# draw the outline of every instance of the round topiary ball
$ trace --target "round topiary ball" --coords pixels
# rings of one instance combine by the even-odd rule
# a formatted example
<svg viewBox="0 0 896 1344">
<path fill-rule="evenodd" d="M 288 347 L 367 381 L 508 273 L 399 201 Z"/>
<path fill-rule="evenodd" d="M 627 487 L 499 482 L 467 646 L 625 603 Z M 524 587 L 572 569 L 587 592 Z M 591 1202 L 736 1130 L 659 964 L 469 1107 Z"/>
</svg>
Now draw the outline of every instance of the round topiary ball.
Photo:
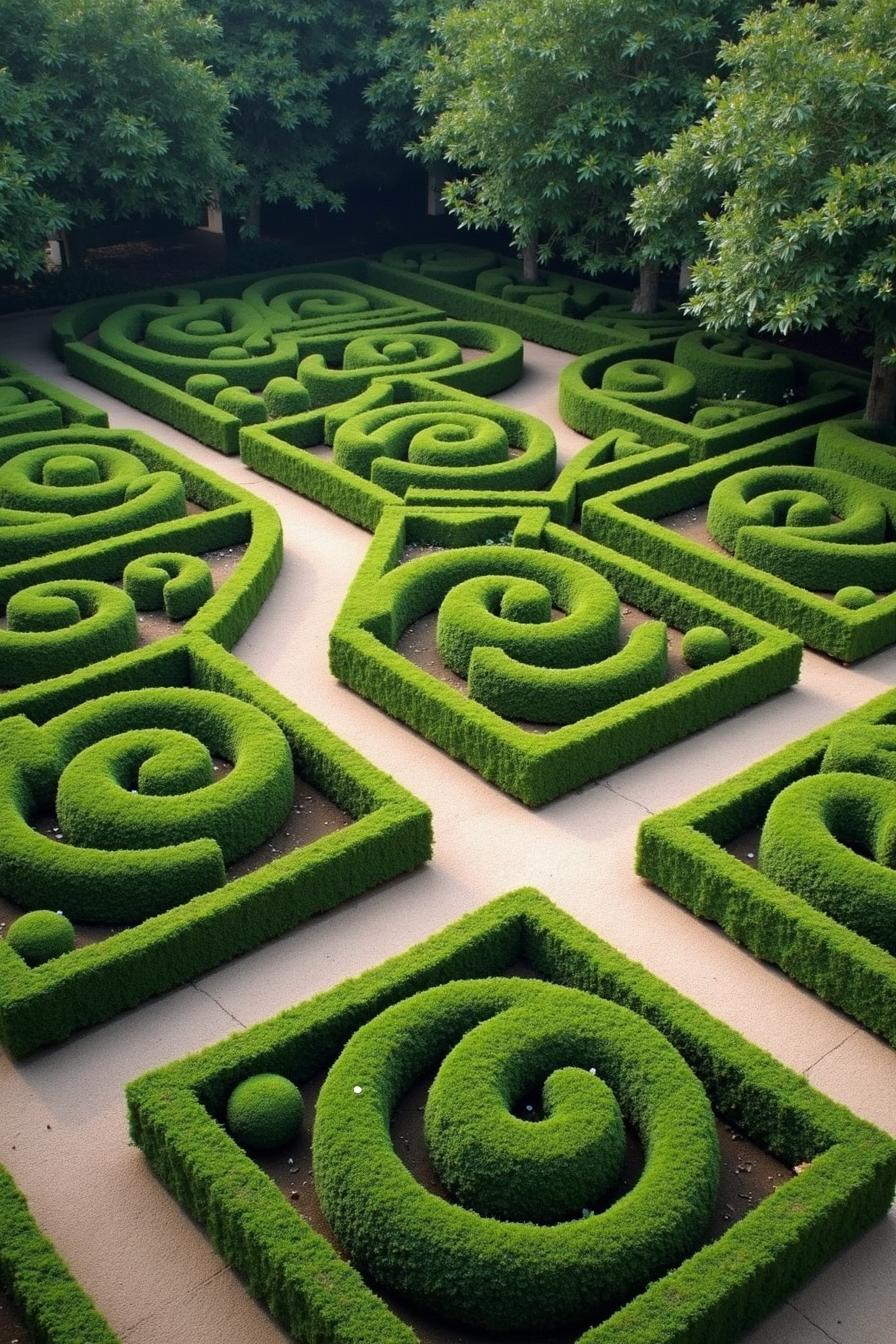
<svg viewBox="0 0 896 1344">
<path fill-rule="evenodd" d="M 248 1077 L 233 1090 L 227 1104 L 227 1127 L 237 1142 L 248 1149 L 273 1150 L 295 1138 L 301 1126 L 304 1110 L 303 1100 L 299 1090 L 288 1078 L 272 1073 L 264 1073 Z"/>
<path fill-rule="evenodd" d="M 7 937 L 7 944 L 22 957 L 28 965 L 34 967 L 73 950 L 75 945 L 75 932 L 71 921 L 60 913 L 47 910 L 39 910 L 24 914 L 11 924 Z"/>
<path fill-rule="evenodd" d="M 705 625 L 694 627 L 685 633 L 682 640 L 682 656 L 689 667 L 696 669 L 725 660 L 731 653 L 731 643 L 728 635 L 718 627 Z"/>
<path fill-rule="evenodd" d="M 877 601 L 876 595 L 867 587 L 856 585 L 854 586 L 845 586 L 837 591 L 834 597 L 835 604 L 850 610 L 857 610 L 872 604 Z"/>
</svg>

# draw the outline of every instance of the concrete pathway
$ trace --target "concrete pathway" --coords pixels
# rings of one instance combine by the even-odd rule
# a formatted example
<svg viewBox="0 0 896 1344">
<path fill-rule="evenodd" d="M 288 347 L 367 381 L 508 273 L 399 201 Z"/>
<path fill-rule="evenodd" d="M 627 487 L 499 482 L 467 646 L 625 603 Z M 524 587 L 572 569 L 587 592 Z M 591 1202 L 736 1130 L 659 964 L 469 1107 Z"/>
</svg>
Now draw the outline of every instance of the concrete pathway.
<svg viewBox="0 0 896 1344">
<path fill-rule="evenodd" d="M 269 1344 L 286 1338 L 246 1293 L 128 1143 L 122 1088 L 140 1073 L 225 1037 L 389 957 L 515 885 L 536 884 L 576 918 L 861 1115 L 896 1133 L 896 1055 L 881 1042 L 634 876 L 633 843 L 643 815 L 674 805 L 894 685 L 896 649 L 849 669 L 807 653 L 800 687 L 533 814 L 334 681 L 327 671 L 328 632 L 370 540 L 365 532 L 160 423 L 69 377 L 49 350 L 46 315 L 0 320 L 0 353 L 107 408 L 112 425 L 139 428 L 271 501 L 283 518 L 287 553 L 281 577 L 261 614 L 235 650 L 249 665 L 432 806 L 436 838 L 435 858 L 425 869 L 357 900 L 194 983 L 16 1066 L 0 1058 L 0 1156 L 30 1199 L 36 1217 L 127 1344 Z M 896 1315 L 896 1216 L 890 1215 L 747 1338 L 754 1344 L 893 1344 Z M 564 460 L 586 440 L 559 424 L 555 381 L 568 356 L 528 345 L 525 379 L 501 398 L 555 424 Z"/>
</svg>

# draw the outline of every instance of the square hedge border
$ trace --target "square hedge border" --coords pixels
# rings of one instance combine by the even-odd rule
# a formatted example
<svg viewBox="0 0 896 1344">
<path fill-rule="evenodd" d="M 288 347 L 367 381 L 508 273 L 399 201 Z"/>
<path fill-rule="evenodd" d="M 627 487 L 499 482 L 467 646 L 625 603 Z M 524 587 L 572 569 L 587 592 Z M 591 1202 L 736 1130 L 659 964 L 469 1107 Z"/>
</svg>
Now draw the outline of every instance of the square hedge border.
<svg viewBox="0 0 896 1344">
<path fill-rule="evenodd" d="M 282 565 L 282 526 L 276 509 L 264 500 L 138 430 L 105 429 L 74 425 L 67 428 L 0 438 L 0 464 L 34 447 L 58 444 L 62 453 L 85 442 L 129 452 L 151 471 L 173 471 L 182 478 L 188 502 L 199 504 L 204 511 L 9 564 L 0 565 L 0 606 L 4 607 L 14 593 L 33 584 L 60 579 L 83 578 L 116 582 L 129 561 L 156 551 L 180 551 L 196 554 L 244 543 L 247 550 L 233 573 L 183 626 L 187 634 L 207 634 L 229 649 L 237 642 L 262 607 L 273 586 Z M 0 707 L 6 703 L 6 696 L 0 692 Z"/>
<path fill-rule="evenodd" d="M 63 1040 L 78 1028 L 101 1022 L 294 928 L 304 920 L 424 863 L 431 855 L 431 818 L 427 807 L 205 635 L 179 636 L 21 691 L 0 710 L 0 719 L 22 713 L 39 725 L 75 705 L 121 690 L 185 686 L 224 692 L 259 707 L 283 729 L 302 776 L 354 817 L 352 824 L 301 847 L 263 867 L 105 939 L 32 968 L 0 939 L 0 1038 L 12 1054 L 20 1057 L 43 1045 Z"/>
<path fill-rule="evenodd" d="M 0 405 L 0 436 L 58 428 L 74 423 L 103 427 L 108 427 L 107 414 L 93 404 L 38 377 L 29 370 L 5 359 L 0 359 L 0 396 L 6 386 L 22 393 L 27 399 L 26 403 L 5 408 Z"/>
<path fill-rule="evenodd" d="M 757 467 L 818 465 L 815 446 L 823 426 L 814 425 L 701 462 L 679 468 L 587 501 L 582 510 L 582 534 L 699 588 L 796 634 L 810 647 L 849 664 L 884 649 L 896 641 L 896 591 L 861 609 L 847 609 L 828 598 L 676 533 L 657 520 L 686 509 L 706 507 L 715 486 L 733 474 Z M 852 460 L 837 442 L 824 464 L 867 481 L 869 494 L 889 501 L 889 512 L 896 519 L 896 473 L 888 484 L 856 455 Z M 840 424 L 832 421 L 823 430 L 835 432 Z"/>
<path fill-rule="evenodd" d="M 395 506 L 386 508 L 368 552 L 350 588 L 330 637 L 330 669 L 342 682 L 530 807 L 543 804 L 757 703 L 797 682 L 802 650 L 798 639 L 693 588 L 550 522 L 548 509 L 423 509 Z M 678 679 L 540 735 L 526 730 L 412 664 L 375 632 L 391 619 L 377 592 L 378 580 L 396 568 L 406 545 L 473 546 L 493 541 L 511 531 L 514 545 L 567 557 L 594 569 L 614 586 L 621 599 L 680 628 L 709 624 L 719 626 L 731 638 L 733 653 L 722 662 L 695 670 Z"/>
<path fill-rule="evenodd" d="M 67 1266 L 38 1227 L 22 1194 L 7 1171 L 0 1166 L 0 1286 L 19 1311 L 35 1344 L 120 1344 L 119 1339 L 74 1278 Z"/>
<path fill-rule="evenodd" d="M 522 961 L 548 982 L 578 988 L 624 1005 L 647 1019 L 676 1047 L 703 1084 L 714 1109 L 743 1133 L 801 1171 L 738 1222 L 579 1338 L 579 1344 L 728 1344 L 770 1311 L 887 1210 L 896 1180 L 896 1143 L 819 1093 L 794 1073 L 577 923 L 536 890 L 522 889 L 503 897 L 380 966 L 221 1043 L 137 1080 L 127 1088 L 131 1133 L 154 1172 L 204 1230 L 223 1258 L 293 1337 L 331 1344 L 412 1344 L 416 1337 L 368 1287 L 360 1274 L 300 1218 L 277 1188 L 218 1122 L 232 1087 L 254 1072 L 286 1073 L 299 1085 L 330 1065 L 357 1029 L 394 1002 L 447 981 L 505 975 Z"/>
<path fill-rule="evenodd" d="M 724 846 L 748 830 L 760 826 L 773 800 L 789 784 L 817 773 L 833 733 L 878 724 L 896 724 L 896 692 L 887 692 L 681 805 L 646 819 L 640 827 L 636 861 L 637 872 L 701 918 L 712 920 L 735 940 L 896 1046 L 896 957 L 726 851 Z"/>
</svg>

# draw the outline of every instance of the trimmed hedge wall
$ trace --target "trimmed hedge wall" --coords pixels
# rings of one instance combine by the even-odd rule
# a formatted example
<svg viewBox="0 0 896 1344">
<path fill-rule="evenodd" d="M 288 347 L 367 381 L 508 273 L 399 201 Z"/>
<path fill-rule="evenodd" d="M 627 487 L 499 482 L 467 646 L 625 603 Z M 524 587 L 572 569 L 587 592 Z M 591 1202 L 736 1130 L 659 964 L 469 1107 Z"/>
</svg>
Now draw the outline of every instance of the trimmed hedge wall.
<svg viewBox="0 0 896 1344">
<path fill-rule="evenodd" d="M 49 383 L 10 361 L 3 358 L 0 362 L 0 436 L 59 428 L 72 423 L 88 424 L 99 427 L 108 427 L 107 413 L 88 402 Z"/>
<path fill-rule="evenodd" d="M 891 449 L 886 437 L 862 422 L 832 420 L 670 472 L 586 502 L 582 515 L 583 534 L 699 587 L 801 637 L 807 645 L 850 663 L 896 642 L 896 542 L 896 492 Z M 665 526 L 661 520 L 689 509 L 695 513 L 706 506 L 708 532 L 729 554 Z"/>
<path fill-rule="evenodd" d="M 68 1268 L 34 1221 L 25 1199 L 6 1170 L 0 1166 L 0 1286 L 17 1308 L 35 1344 L 119 1344 L 119 1339 L 72 1276 Z"/>
<path fill-rule="evenodd" d="M 8 840 L 0 869 L 0 889 L 17 903 L 57 906 L 77 918 L 143 922 L 32 969 L 0 939 L 0 1038 L 12 1053 L 20 1056 L 175 986 L 296 926 L 301 921 L 426 861 L 431 851 L 430 816 L 424 806 L 202 634 L 171 639 L 8 695 L 0 711 L 2 830 Z M 356 819 L 352 823 L 228 882 L 223 866 L 263 843 L 292 807 L 295 772 Z M 35 803 L 56 809 L 67 843 L 59 843 L 32 830 L 27 821 Z M 231 773 L 211 785 L 211 754 L 235 762 Z M 132 796 L 127 789 L 139 766 L 139 792 Z"/>
<path fill-rule="evenodd" d="M 0 531 L 0 601 L 6 608 L 7 628 L 0 631 L 0 687 L 12 687 L 63 673 L 137 646 L 136 610 L 165 609 L 172 620 L 187 620 L 186 632 L 207 633 L 229 648 L 242 635 L 270 592 L 282 562 L 282 528 L 272 506 L 139 432 L 75 427 L 0 438 L 0 501 L 7 523 Z M 245 544 L 246 553 L 216 593 L 201 553 Z M 124 591 L 112 585 L 124 580 Z M 189 514 L 188 501 L 198 508 Z"/>
<path fill-rule="evenodd" d="M 794 638 L 551 523 L 546 509 L 444 510 L 386 507 L 367 557 L 348 594 L 330 639 L 330 668 L 339 679 L 525 803 L 537 806 L 790 686 L 798 676 L 801 648 Z M 731 657 L 667 682 L 665 625 L 719 627 L 731 639 Z M 438 641 L 444 661 L 468 680 L 468 696 L 411 663 L 395 648 L 404 632 L 419 618 L 438 610 Z M 637 630 L 624 648 L 619 648 L 619 598 L 660 619 Z M 534 733 L 503 715 L 564 724 L 550 733 Z M 401 562 L 407 546 L 440 547 L 441 551 Z M 566 619 L 551 621 L 550 607 L 563 610 Z"/>
<path fill-rule="evenodd" d="M 521 1311 L 549 1328 L 560 1313 L 575 1322 L 580 1344 L 731 1344 L 888 1210 L 896 1179 L 896 1144 L 592 934 L 534 890 L 521 890 L 501 898 L 394 960 L 196 1055 L 145 1076 L 127 1087 L 131 1132 L 155 1172 L 292 1338 L 337 1344 L 412 1344 L 418 1336 L 374 1292 L 385 1277 L 425 1310 L 481 1317 L 502 1325 Z M 563 1172 L 581 1193 L 581 1145 L 598 1144 L 610 1174 L 617 1112 L 651 1137 L 644 1171 L 632 1191 L 594 1216 L 534 1226 L 516 1209 L 510 1222 L 438 1199 L 416 1183 L 389 1140 L 389 1113 L 397 1097 L 435 1065 L 442 1066 L 424 1119 L 429 1144 L 452 1182 L 458 1153 L 483 1140 L 488 1146 L 479 1166 L 533 1150 L 536 1163 Z M 316 1189 L 355 1263 L 347 1263 L 291 1206 L 267 1175 L 235 1143 L 221 1123 L 233 1087 L 252 1074 L 274 1071 L 300 1086 L 326 1071 L 312 1140 Z M 712 1198 L 717 1160 L 711 1110 L 800 1173 L 699 1250 L 699 1225 Z M 513 1121 L 507 1107 L 544 1081 L 555 1108 L 549 1121 L 532 1125 Z M 615 1259 L 617 1273 L 600 1308 L 586 1291 Z M 586 1097 L 593 1128 L 580 1125 L 575 1112 Z M 522 962 L 538 980 L 513 976 Z M 469 1107 L 457 1081 L 473 1086 Z M 519 1184 L 516 1164 L 504 1198 Z"/>
<path fill-rule="evenodd" d="M 590 352 L 561 370 L 559 393 L 560 412 L 567 425 L 594 438 L 610 429 L 631 431 L 647 444 L 659 447 L 672 442 L 685 443 L 694 462 L 858 410 L 865 400 L 868 380 L 848 366 L 750 339 L 727 337 L 694 329 L 678 338 L 670 361 L 665 355 L 606 358 L 606 352 Z"/>
<path fill-rule="evenodd" d="M 733 938 L 896 1046 L 896 882 L 891 835 L 896 782 L 896 693 L 888 692 L 682 805 L 646 820 L 640 829 L 637 870 L 699 916 L 715 921 Z M 755 869 L 725 847 L 755 827 L 762 830 Z"/>
</svg>

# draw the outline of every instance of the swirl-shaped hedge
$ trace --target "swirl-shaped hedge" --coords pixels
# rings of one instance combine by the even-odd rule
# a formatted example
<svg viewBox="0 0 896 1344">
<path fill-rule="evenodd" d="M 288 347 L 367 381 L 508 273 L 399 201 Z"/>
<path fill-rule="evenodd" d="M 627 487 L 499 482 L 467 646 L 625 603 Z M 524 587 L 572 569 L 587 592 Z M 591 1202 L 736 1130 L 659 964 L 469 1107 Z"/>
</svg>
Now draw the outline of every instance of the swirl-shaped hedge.
<svg viewBox="0 0 896 1344">
<path fill-rule="evenodd" d="M 220 886 L 226 879 L 226 866 L 258 848 L 282 824 L 292 805 L 294 789 L 292 754 L 282 730 L 259 708 L 218 692 L 185 688 L 117 692 L 66 711 L 39 729 L 20 717 L 0 722 L 0 742 L 4 745 L 0 793 L 0 825 L 5 840 L 0 855 L 0 889 L 7 898 L 29 909 L 63 906 L 65 915 L 82 921 L 131 924 Z M 32 828 L 33 815 L 40 811 L 55 811 L 62 842 Z M 216 760 L 233 767 L 222 774 Z"/>
<path fill-rule="evenodd" d="M 631 1010 L 578 991 L 526 980 L 464 981 L 425 991 L 381 1013 L 354 1036 L 329 1072 L 318 1102 L 314 1136 L 314 1177 L 320 1203 L 341 1245 L 374 1282 L 453 1322 L 493 1330 L 553 1328 L 584 1323 L 631 1296 L 697 1247 L 717 1190 L 718 1152 L 712 1109 L 700 1084 L 666 1038 Z M 461 1202 L 455 1205 L 430 1193 L 416 1181 L 392 1146 L 389 1115 L 412 1082 L 438 1065 L 439 1071 L 424 1114 L 427 1137 L 437 1174 Z M 633 1190 L 593 1217 L 581 1213 L 606 1200 L 621 1175 L 624 1121 L 636 1128 L 645 1147 L 645 1167 Z M 529 1092 L 544 1085 L 545 1118 L 537 1123 L 515 1118 L 511 1109 Z"/>
<path fill-rule="evenodd" d="M 53 580 L 21 589 L 10 598 L 6 610 L 6 628 L 0 630 L 0 687 L 12 687 L 71 671 L 103 658 L 135 648 L 137 644 L 137 624 L 134 603 L 127 594 L 109 584 L 88 580 Z"/>
</svg>

